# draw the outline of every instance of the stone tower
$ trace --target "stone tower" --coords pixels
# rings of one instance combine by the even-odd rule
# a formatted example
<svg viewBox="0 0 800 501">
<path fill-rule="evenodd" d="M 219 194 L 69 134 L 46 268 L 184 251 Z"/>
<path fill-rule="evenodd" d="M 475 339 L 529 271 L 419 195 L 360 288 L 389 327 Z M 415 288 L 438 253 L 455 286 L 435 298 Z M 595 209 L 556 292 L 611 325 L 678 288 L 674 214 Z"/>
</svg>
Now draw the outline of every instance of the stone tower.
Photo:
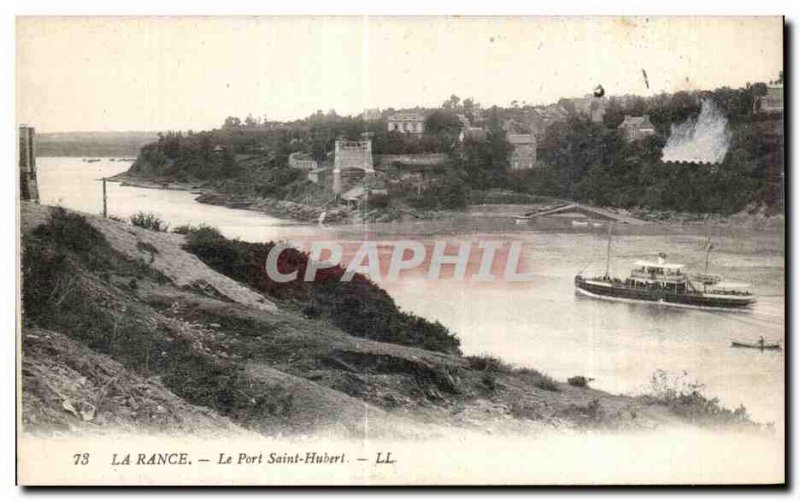
<svg viewBox="0 0 800 501">
<path fill-rule="evenodd" d="M 335 140 L 335 144 L 333 178 L 333 192 L 337 195 L 341 193 L 342 187 L 341 179 L 343 171 L 362 170 L 368 175 L 374 174 L 372 150 L 372 141 L 368 136 L 359 141 L 354 141 L 342 139 Z"/>
<path fill-rule="evenodd" d="M 20 199 L 30 201 L 39 202 L 39 195 L 37 182 L 36 165 L 35 138 L 35 128 L 22 125 L 19 128 L 19 162 L 20 184 Z"/>
</svg>

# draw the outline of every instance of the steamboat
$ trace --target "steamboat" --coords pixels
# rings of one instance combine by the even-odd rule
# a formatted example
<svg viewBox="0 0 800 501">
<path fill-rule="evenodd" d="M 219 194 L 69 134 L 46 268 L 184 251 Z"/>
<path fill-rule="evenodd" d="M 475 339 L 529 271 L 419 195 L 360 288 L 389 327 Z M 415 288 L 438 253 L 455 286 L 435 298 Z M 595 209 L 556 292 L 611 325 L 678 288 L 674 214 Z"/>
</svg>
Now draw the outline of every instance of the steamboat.
<svg viewBox="0 0 800 501">
<path fill-rule="evenodd" d="M 691 276 L 686 274 L 684 265 L 666 262 L 666 254 L 660 253 L 656 261 L 637 261 L 627 278 L 622 279 L 609 276 L 609 265 L 611 250 L 611 229 L 609 229 L 609 239 L 605 275 L 597 277 L 585 277 L 581 272 L 573 280 L 578 293 L 596 298 L 649 303 L 672 306 L 732 310 L 746 310 L 756 302 L 755 296 L 747 289 L 747 285 L 724 282 L 720 276 L 707 274 L 708 254 L 712 247 L 709 240 L 706 246 L 706 273 Z"/>
</svg>

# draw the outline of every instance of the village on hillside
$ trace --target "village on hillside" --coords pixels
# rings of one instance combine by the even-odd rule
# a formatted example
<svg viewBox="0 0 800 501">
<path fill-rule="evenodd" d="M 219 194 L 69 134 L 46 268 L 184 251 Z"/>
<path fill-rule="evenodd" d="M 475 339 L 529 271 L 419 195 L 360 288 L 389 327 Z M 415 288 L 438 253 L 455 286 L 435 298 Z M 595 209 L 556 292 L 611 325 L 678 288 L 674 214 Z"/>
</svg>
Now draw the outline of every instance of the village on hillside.
<svg viewBox="0 0 800 501">
<path fill-rule="evenodd" d="M 320 111 L 302 120 L 279 122 L 249 116 L 244 120 L 229 116 L 219 129 L 201 132 L 168 132 L 144 147 L 130 171 L 118 179 L 130 182 L 154 181 L 161 185 L 186 184 L 211 191 L 202 201 L 239 206 L 256 199 L 269 201 L 276 210 L 301 219 L 317 219 L 324 211 L 328 222 L 365 219 L 385 221 L 433 210 L 458 210 L 475 203 L 530 203 L 544 198 L 626 210 L 646 210 L 728 215 L 742 211 L 776 213 L 781 211 L 783 76 L 772 82 L 749 84 L 743 88 L 649 96 L 608 96 L 601 85 L 581 98 L 565 98 L 546 106 L 515 102 L 506 107 L 483 107 L 472 99 L 453 95 L 438 108 L 368 109 L 355 117 Z"/>
</svg>

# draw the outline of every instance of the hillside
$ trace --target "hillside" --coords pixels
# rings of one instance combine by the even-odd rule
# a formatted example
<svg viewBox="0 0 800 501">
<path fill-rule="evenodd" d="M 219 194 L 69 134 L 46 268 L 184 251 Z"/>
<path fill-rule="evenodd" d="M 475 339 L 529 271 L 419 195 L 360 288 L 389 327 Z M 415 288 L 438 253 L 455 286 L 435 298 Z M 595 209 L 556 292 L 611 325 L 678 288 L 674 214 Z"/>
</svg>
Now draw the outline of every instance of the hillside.
<svg viewBox="0 0 800 501">
<path fill-rule="evenodd" d="M 36 137 L 37 143 L 37 155 L 48 157 L 126 157 L 135 158 L 143 146 L 157 140 L 157 133 L 153 132 L 127 131 L 123 132 L 111 131 L 109 132 L 71 132 L 37 133 Z"/>
<path fill-rule="evenodd" d="M 335 139 L 371 137 L 373 155 L 436 154 L 446 159 L 437 166 L 419 171 L 409 166 L 377 166 L 377 179 L 388 192 L 374 218 L 387 221 L 408 210 L 462 210 L 472 201 L 483 199 L 487 190 L 507 190 L 526 197 L 550 197 L 617 209 L 726 216 L 739 213 L 778 215 L 784 213 L 784 119 L 781 111 L 761 112 L 756 107 L 763 83 L 736 89 L 726 88 L 642 97 L 632 96 L 613 97 L 593 103 L 604 110 L 601 120 L 579 110 L 567 99 L 551 106 L 493 107 L 470 120 L 472 110 L 455 100 L 438 109 L 425 110 L 424 134 L 407 134 L 387 130 L 386 117 L 372 120 L 319 114 L 292 122 L 274 123 L 243 122 L 231 118 L 220 128 L 193 134 L 169 133 L 142 147 L 135 163 L 120 180 L 135 179 L 160 183 L 188 183 L 211 190 L 210 203 L 258 205 L 259 200 L 280 216 L 292 213 L 272 206 L 285 201 L 307 205 L 301 212 L 331 209 L 334 199 L 331 180 L 322 173 L 318 184 L 307 179 L 304 171 L 288 167 L 289 154 L 299 153 L 325 167 L 332 167 Z M 509 134 L 535 136 L 533 168 L 513 171 L 510 162 L 516 149 L 508 142 Z M 650 124 L 640 137 L 629 136 L 623 124 L 625 117 L 644 119 Z M 560 111 L 554 115 L 544 112 L 553 107 Z"/>
<path fill-rule="evenodd" d="M 645 430 L 673 424 L 753 427 L 743 410 L 727 411 L 695 391 L 662 387 L 652 395 L 637 397 L 611 395 L 583 385 L 556 381 L 532 369 L 513 368 L 491 357 L 463 357 L 455 348 L 440 346 L 434 351 L 418 348 L 411 330 L 426 322 L 423 318 L 404 324 L 402 312 L 393 312 L 391 300 L 364 282 L 368 294 L 342 289 L 335 294 L 358 299 L 360 307 L 397 319 L 381 328 L 378 315 L 370 323 L 372 330 L 341 316 L 319 288 L 295 289 L 270 286 L 248 272 L 248 262 L 215 261 L 208 249 L 239 249 L 246 257 L 253 249 L 211 239 L 190 241 L 192 236 L 158 233 L 110 220 L 22 202 L 23 265 L 22 394 L 25 432 L 137 430 L 178 430 L 206 434 L 252 432 L 266 435 L 326 432 L 346 436 L 361 436 L 368 415 L 371 436 L 428 436 L 460 429 L 480 432 L 537 431 L 548 428 Z M 432 326 L 427 336 L 447 336 Z M 314 314 L 305 308 L 308 299 L 316 303 Z M 393 337 L 384 335 L 383 329 L 394 329 Z M 247 285 L 235 279 L 241 273 Z M 378 341 L 382 336 L 397 342 Z"/>
</svg>

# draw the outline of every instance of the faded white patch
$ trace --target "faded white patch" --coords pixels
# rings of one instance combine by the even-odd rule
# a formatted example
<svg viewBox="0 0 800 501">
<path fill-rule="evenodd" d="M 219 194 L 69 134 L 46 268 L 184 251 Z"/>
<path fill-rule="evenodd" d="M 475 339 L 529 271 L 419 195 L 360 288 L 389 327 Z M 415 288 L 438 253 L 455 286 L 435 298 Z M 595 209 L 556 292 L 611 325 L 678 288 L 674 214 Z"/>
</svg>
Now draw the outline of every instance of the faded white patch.
<svg viewBox="0 0 800 501">
<path fill-rule="evenodd" d="M 730 133 L 727 119 L 717 105 L 709 99 L 703 99 L 700 114 L 697 118 L 690 118 L 678 125 L 673 124 L 671 128 L 671 134 L 662 152 L 662 161 L 667 162 L 688 162 L 721 163 L 724 159 L 730 145 Z"/>
</svg>

